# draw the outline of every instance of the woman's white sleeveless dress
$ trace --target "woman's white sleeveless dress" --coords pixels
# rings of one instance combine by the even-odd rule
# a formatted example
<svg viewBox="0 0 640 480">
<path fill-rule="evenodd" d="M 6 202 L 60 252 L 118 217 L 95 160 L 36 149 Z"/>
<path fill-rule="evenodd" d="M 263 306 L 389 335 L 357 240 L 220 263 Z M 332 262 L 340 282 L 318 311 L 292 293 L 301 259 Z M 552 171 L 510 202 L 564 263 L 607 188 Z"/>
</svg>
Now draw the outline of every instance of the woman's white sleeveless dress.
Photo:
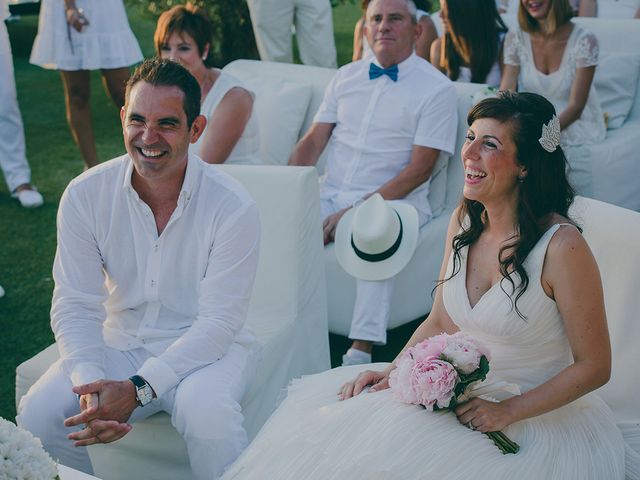
<svg viewBox="0 0 640 480">
<path fill-rule="evenodd" d="M 286 398 L 249 447 L 225 473 L 223 479 L 364 479 L 371 480 L 448 479 L 505 479 L 612 480 L 625 478 L 625 443 L 609 408 L 593 393 L 551 412 L 513 424 L 503 431 L 521 446 L 520 453 L 503 455 L 486 435 L 462 426 L 451 411 L 429 412 L 418 406 L 402 404 L 392 398 L 390 390 L 363 394 L 346 401 L 337 401 L 337 391 L 342 383 L 354 377 L 363 366 L 339 368 L 292 382 Z M 541 272 L 548 243 L 559 225 L 546 232 L 528 256 L 525 264 L 530 280 L 528 288 L 518 302 L 518 308 L 526 317 L 526 321 L 519 317 L 499 284 L 490 289 L 472 309 L 466 291 L 466 247 L 462 252 L 461 271 L 445 284 L 443 292 L 446 309 L 457 325 L 486 344 L 492 352 L 491 370 L 504 380 L 518 384 L 523 392 L 542 383 L 573 362 L 563 323 L 555 303 L 545 295 L 540 283 Z M 502 286 L 511 292 L 507 281 Z"/>
<path fill-rule="evenodd" d="M 124 6 L 123 0 L 76 0 L 76 6 L 82 9 L 90 24 L 81 32 L 67 26 L 64 0 L 42 0 L 39 18 L 38 32 L 31 53 L 30 62 L 43 68 L 69 71 L 107 69 L 127 67 L 141 61 L 143 56 L 136 38 L 130 28 Z"/>
<path fill-rule="evenodd" d="M 256 165 L 262 164 L 259 153 L 260 141 L 258 121 L 255 108 L 254 108 L 243 132 L 229 156 L 225 162 L 227 164 L 233 164 Z M 256 96 L 238 79 L 223 71 L 218 70 L 219 75 L 213 86 L 204 99 L 201 106 L 201 114 L 206 116 L 208 122 L 214 113 L 219 104 L 227 93 L 232 89 L 238 87 L 245 89 L 254 97 Z M 208 123 L 203 132 L 197 141 L 189 146 L 190 152 L 202 157 L 201 150 L 208 126 Z"/>
</svg>

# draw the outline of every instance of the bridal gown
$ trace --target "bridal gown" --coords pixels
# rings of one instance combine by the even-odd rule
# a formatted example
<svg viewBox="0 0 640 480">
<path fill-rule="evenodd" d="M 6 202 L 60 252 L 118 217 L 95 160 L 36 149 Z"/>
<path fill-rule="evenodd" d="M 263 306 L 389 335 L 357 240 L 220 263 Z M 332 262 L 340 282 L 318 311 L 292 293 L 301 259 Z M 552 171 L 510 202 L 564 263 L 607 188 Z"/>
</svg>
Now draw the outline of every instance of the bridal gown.
<svg viewBox="0 0 640 480">
<path fill-rule="evenodd" d="M 510 425 L 504 432 L 521 447 L 519 453 L 503 455 L 486 435 L 462 426 L 451 411 L 429 412 L 419 406 L 403 404 L 392 398 L 391 390 L 370 393 L 366 392 L 346 401 L 338 401 L 337 392 L 341 384 L 366 368 L 384 368 L 385 364 L 339 368 L 293 381 L 285 399 L 250 446 L 226 472 L 222 479 L 336 479 L 398 480 L 419 479 L 549 479 L 574 480 L 625 479 L 625 443 L 609 408 L 595 394 L 590 394 L 554 411 Z M 443 285 L 443 300 L 448 313 L 459 327 L 483 342 L 492 352 L 491 371 L 503 380 L 518 384 L 522 392 L 541 384 L 570 364 L 572 357 L 563 322 L 554 301 L 547 297 L 540 284 L 541 272 L 548 243 L 560 225 L 554 225 L 544 234 L 524 262 L 531 281 L 525 293 L 518 301 L 518 308 L 527 319 L 519 318 L 505 292 L 496 284 L 472 307 L 469 302 L 465 284 L 467 247 L 462 250 L 462 262 L 459 273 Z M 506 291 L 512 292 L 508 282 L 501 282 Z M 451 274 L 452 262 L 450 258 L 447 277 Z"/>
</svg>

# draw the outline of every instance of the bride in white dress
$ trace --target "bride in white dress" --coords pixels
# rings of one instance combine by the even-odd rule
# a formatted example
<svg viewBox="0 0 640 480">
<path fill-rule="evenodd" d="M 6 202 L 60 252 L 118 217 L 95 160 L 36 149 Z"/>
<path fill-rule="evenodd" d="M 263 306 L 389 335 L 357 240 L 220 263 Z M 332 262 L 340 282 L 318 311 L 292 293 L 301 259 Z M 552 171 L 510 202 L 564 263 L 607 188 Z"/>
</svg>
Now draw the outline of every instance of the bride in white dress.
<svg viewBox="0 0 640 480">
<path fill-rule="evenodd" d="M 574 195 L 565 177 L 565 158 L 554 131 L 543 133 L 543 124 L 553 127 L 556 118 L 552 104 L 537 94 L 504 92 L 497 98 L 484 99 L 468 115 L 469 130 L 462 152 L 465 169 L 464 198 L 451 219 L 441 277 L 445 280 L 436 288 L 433 310 L 407 343 L 407 347 L 441 332 L 467 331 L 488 346 L 492 354 L 491 369 L 500 379 L 519 384 L 522 394 L 497 403 L 476 398 L 452 411 L 432 412 L 396 401 L 387 386 L 393 363 L 381 371 L 365 371 L 349 381 L 362 367 L 343 367 L 293 381 L 286 398 L 247 450 L 226 472 L 223 479 L 447 479 L 625 479 L 625 442 L 607 405 L 591 392 L 609 379 L 611 355 L 598 267 L 581 233 L 566 216 Z M 518 453 L 503 455 L 483 432 L 501 430 L 522 447 Z M 640 463 L 637 456 L 626 460 L 637 473 Z"/>
<path fill-rule="evenodd" d="M 558 114 L 562 131 L 561 142 L 570 166 L 569 178 L 578 195 L 591 196 L 593 190 L 590 157 L 580 152 L 581 145 L 602 142 L 606 135 L 605 120 L 593 81 L 599 58 L 599 45 L 597 37 L 571 21 L 573 10 L 568 0 L 521 0 L 518 12 L 518 28 L 508 31 L 504 44 L 504 70 L 499 90 L 515 90 L 533 92 L 545 96 L 554 106 Z"/>
</svg>

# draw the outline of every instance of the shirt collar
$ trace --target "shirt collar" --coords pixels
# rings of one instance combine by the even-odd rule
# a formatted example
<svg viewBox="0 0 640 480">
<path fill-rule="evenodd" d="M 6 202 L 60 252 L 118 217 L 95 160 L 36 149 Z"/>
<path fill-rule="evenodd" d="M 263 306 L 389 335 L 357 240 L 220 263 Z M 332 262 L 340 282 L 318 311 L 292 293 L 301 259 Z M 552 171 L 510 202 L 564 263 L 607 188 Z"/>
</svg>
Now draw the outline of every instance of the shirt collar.
<svg viewBox="0 0 640 480">
<path fill-rule="evenodd" d="M 417 56 L 414 50 L 408 58 L 398 64 L 398 79 L 403 78 L 412 69 L 416 62 Z M 371 62 L 378 66 L 378 67 L 383 68 L 374 54 L 371 57 Z"/>
<path fill-rule="evenodd" d="M 187 200 L 189 199 L 196 186 L 197 179 L 202 169 L 202 160 L 194 154 L 188 153 L 187 166 L 179 198 Z M 127 156 L 128 160 L 122 186 L 124 189 L 137 194 L 132 186 L 131 181 L 134 167 L 131 158 Z"/>
</svg>

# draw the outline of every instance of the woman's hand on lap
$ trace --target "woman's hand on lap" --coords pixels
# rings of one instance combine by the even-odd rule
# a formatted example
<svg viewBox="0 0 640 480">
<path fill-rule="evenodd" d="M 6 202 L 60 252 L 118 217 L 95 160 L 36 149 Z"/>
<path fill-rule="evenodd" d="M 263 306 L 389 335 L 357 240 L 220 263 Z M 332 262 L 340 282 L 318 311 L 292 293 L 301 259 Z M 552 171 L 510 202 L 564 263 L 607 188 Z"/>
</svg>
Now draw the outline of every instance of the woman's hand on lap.
<svg viewBox="0 0 640 480">
<path fill-rule="evenodd" d="M 361 393 L 367 386 L 371 386 L 370 391 L 379 391 L 389 388 L 389 381 L 388 383 L 389 373 L 386 371 L 375 371 L 367 370 L 362 372 L 353 380 L 342 385 L 338 393 L 339 399 L 344 400 L 348 399 Z"/>
</svg>

